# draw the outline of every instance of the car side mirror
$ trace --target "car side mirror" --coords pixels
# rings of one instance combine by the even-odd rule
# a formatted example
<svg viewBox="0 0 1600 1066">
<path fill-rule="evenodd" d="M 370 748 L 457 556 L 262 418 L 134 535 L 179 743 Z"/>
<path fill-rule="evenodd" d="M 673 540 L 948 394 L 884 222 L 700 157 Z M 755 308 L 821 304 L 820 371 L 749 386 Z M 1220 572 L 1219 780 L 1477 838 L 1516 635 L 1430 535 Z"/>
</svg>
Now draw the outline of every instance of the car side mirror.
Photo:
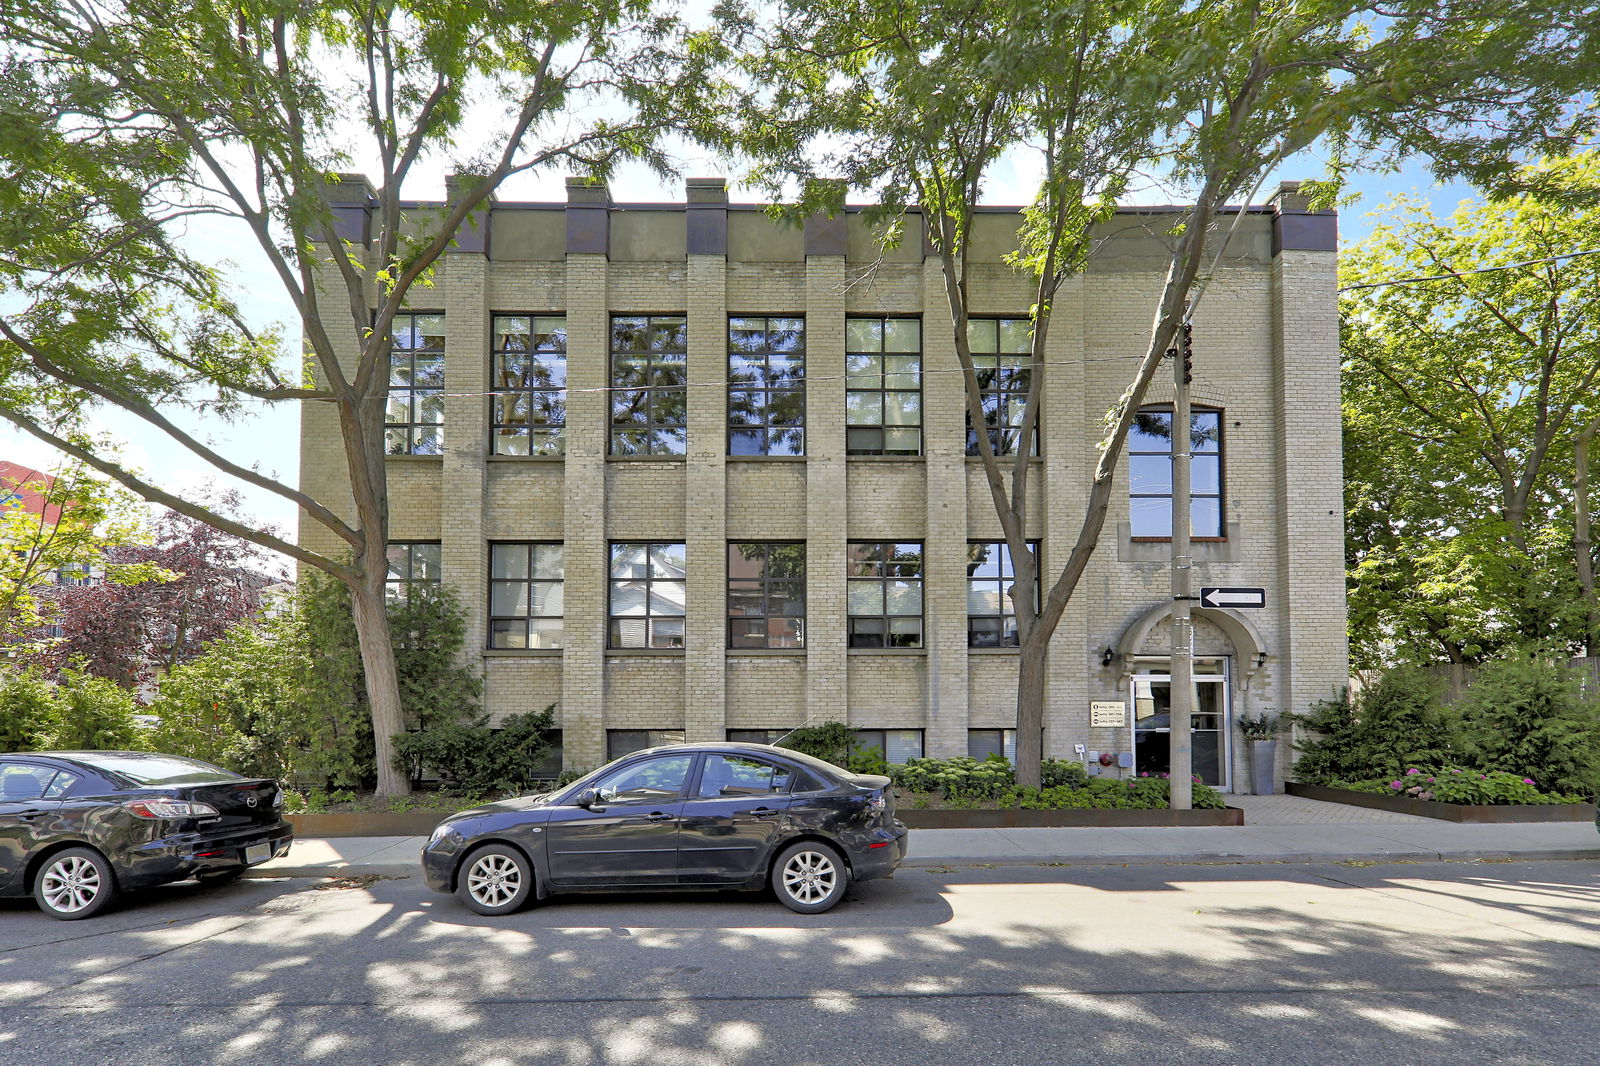
<svg viewBox="0 0 1600 1066">
<path fill-rule="evenodd" d="M 591 807 L 596 803 L 600 801 L 600 795 L 597 789 L 591 788 L 586 788 L 579 793 L 575 799 L 575 805 L 586 809 Z"/>
</svg>

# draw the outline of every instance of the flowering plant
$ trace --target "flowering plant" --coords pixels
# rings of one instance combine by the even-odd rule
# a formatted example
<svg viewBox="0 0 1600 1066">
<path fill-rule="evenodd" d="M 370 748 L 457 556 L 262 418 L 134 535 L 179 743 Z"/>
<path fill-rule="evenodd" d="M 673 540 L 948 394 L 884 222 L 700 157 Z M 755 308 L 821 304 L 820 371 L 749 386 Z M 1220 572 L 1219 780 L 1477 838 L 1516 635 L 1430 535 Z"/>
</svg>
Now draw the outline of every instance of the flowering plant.
<svg viewBox="0 0 1600 1066">
<path fill-rule="evenodd" d="M 1382 792 L 1423 800 L 1472 805 L 1523 804 L 1556 804 L 1581 802 L 1581 798 L 1540 790 L 1533 779 L 1505 771 L 1483 772 L 1448 766 L 1435 770 L 1411 767 L 1399 778 L 1382 781 L 1353 782 L 1350 787 L 1362 791 Z"/>
</svg>

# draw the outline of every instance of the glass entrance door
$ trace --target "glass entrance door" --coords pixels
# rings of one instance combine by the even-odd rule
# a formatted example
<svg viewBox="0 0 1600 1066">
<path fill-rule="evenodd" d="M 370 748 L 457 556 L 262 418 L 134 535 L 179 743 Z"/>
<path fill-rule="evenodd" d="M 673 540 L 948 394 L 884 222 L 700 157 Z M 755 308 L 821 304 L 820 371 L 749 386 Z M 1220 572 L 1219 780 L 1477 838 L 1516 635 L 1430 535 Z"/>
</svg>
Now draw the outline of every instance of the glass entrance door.
<svg viewBox="0 0 1600 1066">
<path fill-rule="evenodd" d="M 1228 696 L 1225 664 L 1217 661 L 1197 662 L 1194 666 L 1194 698 L 1191 719 L 1191 759 L 1193 771 L 1204 783 L 1224 790 L 1228 789 Z M 1170 674 L 1146 673 L 1133 677 L 1134 709 L 1135 773 L 1153 775 L 1170 772 Z"/>
</svg>

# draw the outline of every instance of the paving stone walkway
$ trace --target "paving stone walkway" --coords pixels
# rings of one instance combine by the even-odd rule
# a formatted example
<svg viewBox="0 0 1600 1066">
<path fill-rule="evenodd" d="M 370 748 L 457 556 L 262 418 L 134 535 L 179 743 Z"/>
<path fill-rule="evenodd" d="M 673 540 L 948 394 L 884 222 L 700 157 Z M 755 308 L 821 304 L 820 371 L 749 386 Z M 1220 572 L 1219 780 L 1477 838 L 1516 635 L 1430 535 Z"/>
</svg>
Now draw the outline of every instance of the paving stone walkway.
<svg viewBox="0 0 1600 1066">
<path fill-rule="evenodd" d="M 1359 824 L 1416 824 L 1436 821 L 1424 817 L 1309 799 L 1285 794 L 1266 796 L 1230 795 L 1225 798 L 1228 805 L 1244 810 L 1245 826 Z"/>
</svg>

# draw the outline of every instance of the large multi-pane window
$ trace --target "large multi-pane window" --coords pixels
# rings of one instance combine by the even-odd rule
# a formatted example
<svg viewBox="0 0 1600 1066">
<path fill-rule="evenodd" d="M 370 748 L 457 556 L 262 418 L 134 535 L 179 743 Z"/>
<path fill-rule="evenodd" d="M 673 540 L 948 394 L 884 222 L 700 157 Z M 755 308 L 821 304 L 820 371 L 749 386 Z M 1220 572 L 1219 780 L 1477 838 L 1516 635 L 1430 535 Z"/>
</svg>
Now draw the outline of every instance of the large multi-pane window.
<svg viewBox="0 0 1600 1066">
<path fill-rule="evenodd" d="M 968 323 L 968 338 L 980 391 L 985 425 L 993 452 L 998 455 L 1014 455 L 1018 452 L 1032 374 L 1031 323 L 1028 318 L 1002 318 L 998 319 L 971 319 Z M 975 456 L 980 454 L 969 411 L 967 422 L 967 454 Z M 1029 446 L 1030 453 L 1037 451 L 1037 419 Z"/>
<path fill-rule="evenodd" d="M 728 647 L 733 648 L 799 648 L 804 646 L 805 546 L 802 542 L 735 542 L 728 545 Z"/>
<path fill-rule="evenodd" d="M 912 759 L 924 757 L 924 737 L 922 729 L 856 729 L 852 748 L 855 752 L 869 752 L 875 750 L 881 754 L 885 761 L 897 765 L 902 765 Z"/>
<path fill-rule="evenodd" d="M 385 450 L 390 455 L 437 455 L 443 451 L 444 323 L 443 314 L 399 313 L 393 319 L 388 396 L 385 423 Z"/>
<path fill-rule="evenodd" d="M 805 454 L 805 343 L 804 318 L 737 316 L 729 319 L 728 454 L 798 456 Z"/>
<path fill-rule="evenodd" d="M 497 315 L 493 317 L 492 358 L 491 440 L 493 454 L 528 456 L 562 455 L 564 451 L 567 369 L 566 364 L 567 334 L 564 316 Z"/>
<path fill-rule="evenodd" d="M 848 645 L 855 648 L 922 647 L 923 547 L 920 542 L 852 541 L 847 546 Z"/>
<path fill-rule="evenodd" d="M 921 320 L 911 318 L 851 317 L 846 321 L 846 451 L 852 455 L 919 455 L 922 447 Z"/>
<path fill-rule="evenodd" d="M 440 542 L 389 542 L 386 552 L 387 566 L 385 589 L 386 596 L 390 601 L 409 600 L 416 590 L 431 590 L 437 587 L 442 574 Z"/>
<path fill-rule="evenodd" d="M 967 580 L 968 647 L 1016 647 L 1019 643 L 1015 604 L 1008 593 L 1016 580 L 1014 563 L 1006 541 L 973 541 L 968 543 Z M 1037 558 L 1038 541 L 1030 542 Z M 1038 586 L 1036 573 L 1035 588 L 1035 603 L 1037 599 Z"/>
<path fill-rule="evenodd" d="M 622 456 L 647 455 L 681 455 L 686 453 L 687 400 L 687 329 L 684 315 L 631 316 L 613 316 L 611 334 L 611 413 L 610 454 Z"/>
<path fill-rule="evenodd" d="M 683 730 L 661 730 L 627 729 L 625 730 L 607 730 L 607 760 L 613 760 L 636 751 L 672 744 L 682 744 L 686 738 Z"/>
<path fill-rule="evenodd" d="M 683 648 L 686 595 L 686 546 L 682 543 L 648 542 L 617 542 L 610 545 L 609 646 L 613 648 Z"/>
<path fill-rule="evenodd" d="M 1173 415 L 1170 408 L 1152 407 L 1139 410 L 1129 436 L 1130 506 L 1130 530 L 1132 537 L 1171 538 L 1172 529 L 1173 485 L 1172 439 Z M 1223 537 L 1221 411 L 1195 409 L 1191 414 L 1191 536 L 1217 538 Z"/>
<path fill-rule="evenodd" d="M 490 593 L 489 646 L 493 648 L 524 649 L 555 649 L 563 646 L 564 584 L 564 548 L 560 542 L 511 542 L 490 544 Z"/>
</svg>

